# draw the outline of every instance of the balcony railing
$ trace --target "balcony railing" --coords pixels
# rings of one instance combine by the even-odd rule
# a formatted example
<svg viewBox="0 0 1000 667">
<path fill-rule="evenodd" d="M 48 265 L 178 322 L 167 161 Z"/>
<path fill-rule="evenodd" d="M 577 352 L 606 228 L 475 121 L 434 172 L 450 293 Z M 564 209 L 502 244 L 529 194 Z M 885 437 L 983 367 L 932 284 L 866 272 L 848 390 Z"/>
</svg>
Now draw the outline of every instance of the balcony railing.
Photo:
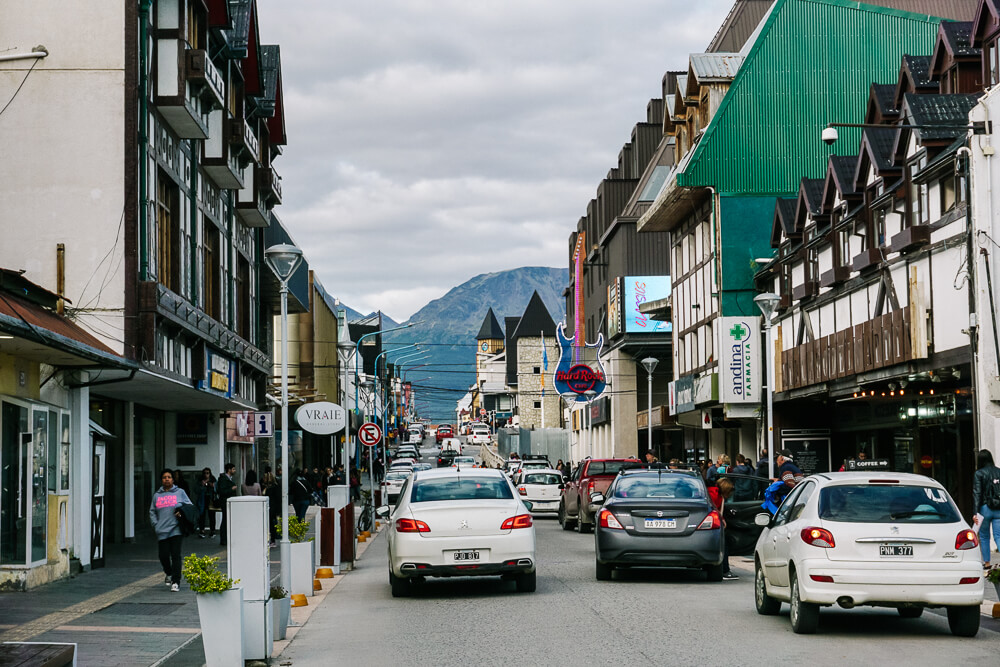
<svg viewBox="0 0 1000 667">
<path fill-rule="evenodd" d="M 281 189 L 281 178 L 273 166 L 262 168 L 263 173 L 261 181 L 264 196 L 270 205 L 276 205 L 281 203 L 282 196 Z"/>
<path fill-rule="evenodd" d="M 785 391 L 822 383 L 906 362 L 915 358 L 912 343 L 910 306 L 907 306 L 838 332 L 792 348 L 780 353 L 781 386 L 778 391 Z"/>
<path fill-rule="evenodd" d="M 891 252 L 903 252 L 915 249 L 924 246 L 930 242 L 931 234 L 931 228 L 927 225 L 919 225 L 905 228 L 891 238 L 890 245 Z"/>
<path fill-rule="evenodd" d="M 159 39 L 157 43 L 156 83 L 154 103 L 166 122 L 180 139 L 206 139 L 209 135 L 209 115 L 213 109 L 224 108 L 225 84 L 222 75 L 212 63 L 206 51 L 189 49 L 184 41 L 177 39 Z"/>
<path fill-rule="evenodd" d="M 235 152 L 244 165 L 251 162 L 259 163 L 260 159 L 260 151 L 259 142 L 255 134 L 251 125 L 244 119 L 235 119 L 229 122 L 229 140 Z"/>
<path fill-rule="evenodd" d="M 266 227 L 270 224 L 269 211 L 266 198 L 263 193 L 264 189 L 263 185 L 266 174 L 263 167 L 257 165 L 245 170 L 245 185 L 239 192 L 237 198 L 236 213 L 245 225 L 249 227 Z"/>
<path fill-rule="evenodd" d="M 193 49 L 186 52 L 186 71 L 187 79 L 192 86 L 192 91 L 197 94 L 207 103 L 214 108 L 225 108 L 225 85 L 223 76 L 211 61 L 207 51 L 199 49 Z"/>
</svg>

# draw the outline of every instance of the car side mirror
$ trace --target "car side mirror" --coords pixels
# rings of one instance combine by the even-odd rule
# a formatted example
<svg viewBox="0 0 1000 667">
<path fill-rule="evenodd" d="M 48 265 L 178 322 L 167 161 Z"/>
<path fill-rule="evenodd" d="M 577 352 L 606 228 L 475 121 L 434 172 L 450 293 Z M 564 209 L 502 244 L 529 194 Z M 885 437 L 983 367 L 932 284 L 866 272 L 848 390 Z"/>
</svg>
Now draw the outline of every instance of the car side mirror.
<svg viewBox="0 0 1000 667">
<path fill-rule="evenodd" d="M 377 516 L 381 518 L 386 518 L 389 516 L 391 509 L 388 505 L 378 507 L 375 511 Z"/>
<path fill-rule="evenodd" d="M 770 514 L 766 513 L 760 513 L 754 516 L 754 521 L 755 525 L 763 527 L 769 526 L 772 518 Z"/>
<path fill-rule="evenodd" d="M 605 500 L 605 496 L 599 492 L 595 492 L 590 495 L 590 502 L 595 505 L 603 504 Z"/>
</svg>

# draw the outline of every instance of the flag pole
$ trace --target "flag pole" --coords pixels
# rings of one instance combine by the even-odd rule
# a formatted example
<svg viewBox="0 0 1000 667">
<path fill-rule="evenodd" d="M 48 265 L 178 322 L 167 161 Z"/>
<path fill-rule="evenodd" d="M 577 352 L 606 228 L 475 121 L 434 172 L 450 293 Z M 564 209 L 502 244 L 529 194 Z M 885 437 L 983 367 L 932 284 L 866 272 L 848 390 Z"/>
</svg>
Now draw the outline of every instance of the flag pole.
<svg viewBox="0 0 1000 667">
<path fill-rule="evenodd" d="M 543 353 L 542 358 L 541 389 L 541 428 L 545 428 L 545 377 L 547 370 L 547 353 L 545 345 L 544 331 L 541 331 L 542 347 Z"/>
</svg>

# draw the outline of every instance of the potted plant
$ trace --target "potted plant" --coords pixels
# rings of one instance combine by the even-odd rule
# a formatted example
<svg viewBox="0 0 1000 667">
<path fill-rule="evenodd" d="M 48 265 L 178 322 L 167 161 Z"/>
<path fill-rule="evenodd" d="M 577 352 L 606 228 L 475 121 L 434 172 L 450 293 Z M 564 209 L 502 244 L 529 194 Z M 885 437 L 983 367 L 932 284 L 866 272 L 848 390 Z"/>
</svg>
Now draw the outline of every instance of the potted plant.
<svg viewBox="0 0 1000 667">
<path fill-rule="evenodd" d="M 269 594 L 269 600 L 273 601 L 274 608 L 273 619 L 273 632 L 275 640 L 285 639 L 290 616 L 291 601 L 287 590 L 280 586 L 271 586 Z"/>
<path fill-rule="evenodd" d="M 218 568 L 219 557 L 191 555 L 184 558 L 182 572 L 185 579 L 196 594 L 206 662 L 209 667 L 243 667 L 242 609 L 242 589 L 234 585 L 240 582 L 230 578 Z"/>
<path fill-rule="evenodd" d="M 290 566 L 291 579 L 290 584 L 290 593 L 297 594 L 313 595 L 314 568 L 313 557 L 312 538 L 306 538 L 312 522 L 301 520 L 294 516 L 289 516 Z M 277 525 L 277 531 L 279 536 L 283 533 L 280 520 Z"/>
<path fill-rule="evenodd" d="M 998 598 L 1000 598 L 1000 564 L 989 566 L 985 573 L 985 578 L 988 582 L 992 583 L 996 591 Z"/>
</svg>

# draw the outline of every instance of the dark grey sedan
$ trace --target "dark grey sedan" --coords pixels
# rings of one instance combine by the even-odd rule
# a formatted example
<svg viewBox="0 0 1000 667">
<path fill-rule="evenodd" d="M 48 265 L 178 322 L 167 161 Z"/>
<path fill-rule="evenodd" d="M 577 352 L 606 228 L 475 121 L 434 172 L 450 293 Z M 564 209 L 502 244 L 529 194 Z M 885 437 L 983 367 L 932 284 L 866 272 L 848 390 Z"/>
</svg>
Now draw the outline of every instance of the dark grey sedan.
<svg viewBox="0 0 1000 667">
<path fill-rule="evenodd" d="M 689 471 L 654 468 L 622 471 L 609 488 L 606 498 L 597 495 L 591 500 L 595 510 L 596 577 L 600 580 L 610 580 L 614 568 L 631 566 L 703 568 L 711 582 L 722 580 L 724 550 L 721 518 L 709 498 L 705 483 L 698 475 Z"/>
</svg>

